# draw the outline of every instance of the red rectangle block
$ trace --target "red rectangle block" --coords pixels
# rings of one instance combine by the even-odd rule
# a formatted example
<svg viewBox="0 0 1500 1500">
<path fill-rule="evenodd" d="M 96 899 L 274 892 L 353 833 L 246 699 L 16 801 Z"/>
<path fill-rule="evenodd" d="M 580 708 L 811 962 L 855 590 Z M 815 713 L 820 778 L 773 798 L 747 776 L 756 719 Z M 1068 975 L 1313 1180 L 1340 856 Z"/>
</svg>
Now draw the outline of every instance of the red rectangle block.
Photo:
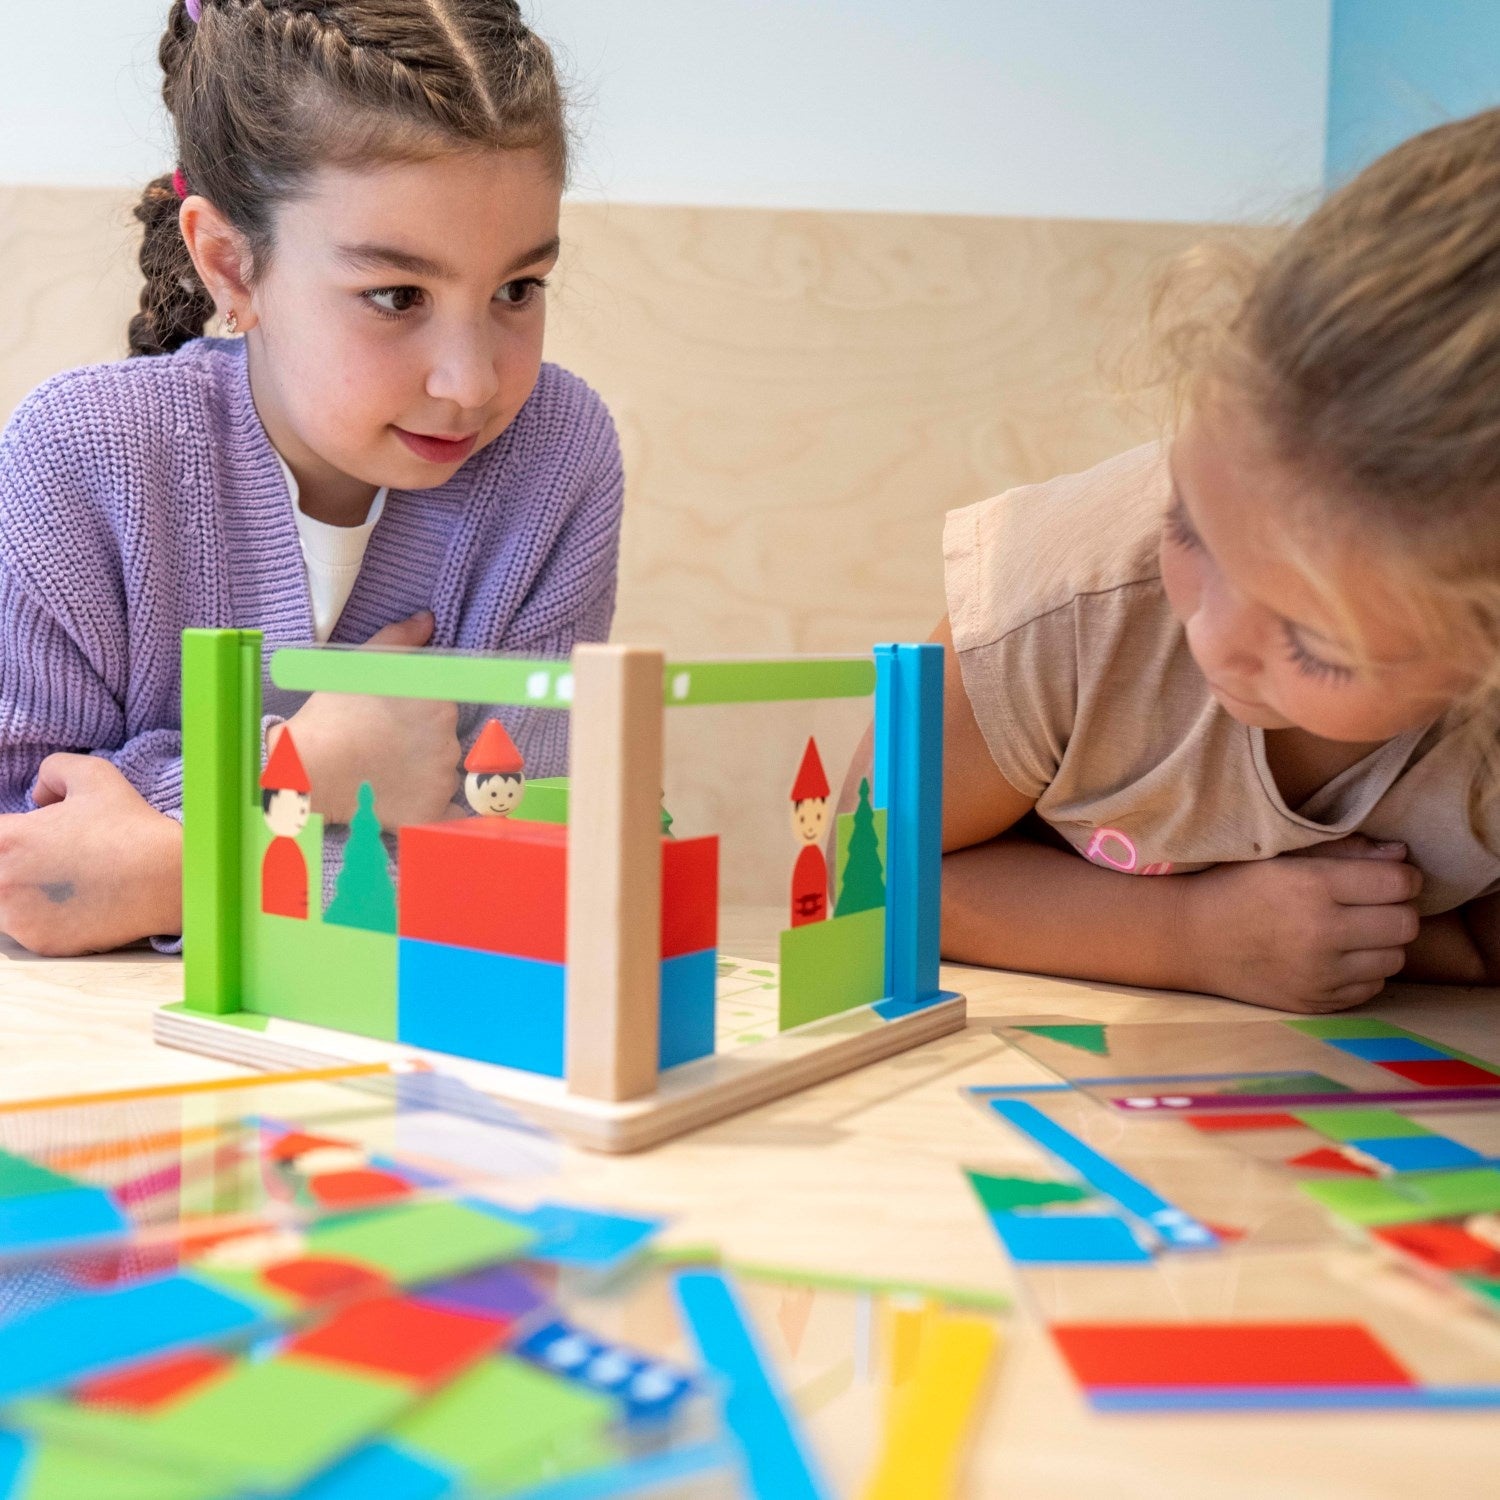
<svg viewBox="0 0 1500 1500">
<path fill-rule="evenodd" d="M 567 828 L 559 825 L 501 818 L 476 818 L 439 824 L 403 827 L 399 834 L 399 930 L 400 936 L 554 963 L 565 963 Z"/>
<path fill-rule="evenodd" d="M 689 839 L 662 840 L 662 959 L 718 948 L 718 875 L 719 842 L 716 835 Z"/>
<path fill-rule="evenodd" d="M 1089 1389 L 1340 1386 L 1407 1387 L 1415 1384 L 1411 1376 L 1364 1326 L 1352 1323 L 1209 1323 L 1197 1324 L 1057 1324 L 1049 1331 L 1079 1383 Z"/>
</svg>

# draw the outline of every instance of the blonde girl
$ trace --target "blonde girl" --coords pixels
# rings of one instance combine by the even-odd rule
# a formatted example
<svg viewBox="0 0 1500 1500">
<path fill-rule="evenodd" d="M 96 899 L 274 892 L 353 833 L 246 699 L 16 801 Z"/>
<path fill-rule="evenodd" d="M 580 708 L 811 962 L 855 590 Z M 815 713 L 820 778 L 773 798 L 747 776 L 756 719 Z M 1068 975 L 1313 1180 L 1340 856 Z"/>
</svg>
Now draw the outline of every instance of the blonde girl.
<svg viewBox="0 0 1500 1500">
<path fill-rule="evenodd" d="M 1269 256 L 1227 318 L 1179 329 L 1188 401 L 1172 440 L 951 514 L 945 536 L 949 663 L 944 948 L 955 959 L 1093 979 L 1208 992 L 1297 1012 L 1335 1010 L 1371 999 L 1391 977 L 1469 984 L 1500 981 L 1500 800 L 1493 795 L 1500 650 L 1500 111 L 1491 111 L 1408 140 L 1331 197 Z"/>
</svg>

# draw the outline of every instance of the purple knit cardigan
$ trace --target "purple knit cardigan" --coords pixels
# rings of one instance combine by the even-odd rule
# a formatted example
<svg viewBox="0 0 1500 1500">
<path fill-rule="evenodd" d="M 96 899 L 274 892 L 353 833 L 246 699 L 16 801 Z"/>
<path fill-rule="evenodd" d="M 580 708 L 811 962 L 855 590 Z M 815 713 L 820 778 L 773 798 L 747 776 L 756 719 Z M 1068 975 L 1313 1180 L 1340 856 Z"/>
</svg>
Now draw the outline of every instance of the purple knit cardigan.
<svg viewBox="0 0 1500 1500">
<path fill-rule="evenodd" d="M 200 338 L 173 354 L 78 369 L 50 379 L 25 401 L 0 438 L 0 814 L 31 809 L 30 788 L 41 760 L 54 750 L 91 751 L 111 760 L 156 809 L 181 816 L 181 632 L 186 626 L 260 628 L 269 645 L 311 642 L 314 630 L 304 564 L 285 480 L 252 401 L 242 343 Z M 332 640 L 361 643 L 380 627 L 427 608 L 435 614 L 434 646 L 555 655 L 608 634 L 614 607 L 622 490 L 618 441 L 607 409 L 588 385 L 558 367 L 543 365 L 537 387 L 510 427 L 440 488 L 390 494 Z M 508 717 L 534 776 L 565 770 L 566 715 L 536 711 Z M 266 708 L 285 713 L 295 707 L 267 686 Z"/>
</svg>

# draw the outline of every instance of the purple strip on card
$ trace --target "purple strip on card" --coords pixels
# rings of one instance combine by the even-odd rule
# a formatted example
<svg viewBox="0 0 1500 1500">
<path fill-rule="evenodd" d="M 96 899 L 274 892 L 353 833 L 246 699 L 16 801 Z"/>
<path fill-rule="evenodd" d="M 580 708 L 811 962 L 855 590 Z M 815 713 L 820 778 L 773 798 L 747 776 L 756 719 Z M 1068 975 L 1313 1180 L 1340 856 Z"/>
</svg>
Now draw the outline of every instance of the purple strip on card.
<svg viewBox="0 0 1500 1500">
<path fill-rule="evenodd" d="M 1378 1105 L 1419 1105 L 1423 1108 L 1451 1103 L 1485 1102 L 1500 1105 L 1500 1085 L 1480 1087 L 1433 1088 L 1367 1092 L 1258 1095 L 1234 1094 L 1185 1095 L 1181 1094 L 1121 1096 L 1107 1101 L 1113 1108 L 1131 1114 L 1189 1113 L 1196 1111 L 1229 1110 L 1241 1113 L 1279 1112 L 1290 1109 L 1363 1107 Z"/>
</svg>

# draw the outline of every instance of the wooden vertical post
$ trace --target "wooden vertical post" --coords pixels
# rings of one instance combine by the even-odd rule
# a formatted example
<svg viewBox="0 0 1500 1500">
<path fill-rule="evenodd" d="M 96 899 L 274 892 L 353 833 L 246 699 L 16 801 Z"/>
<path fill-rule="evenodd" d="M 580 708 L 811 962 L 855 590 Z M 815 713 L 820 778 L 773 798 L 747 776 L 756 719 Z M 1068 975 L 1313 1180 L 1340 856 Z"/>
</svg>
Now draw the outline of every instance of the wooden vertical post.
<svg viewBox="0 0 1500 1500">
<path fill-rule="evenodd" d="M 663 780 L 663 654 L 624 646 L 580 645 L 573 655 L 568 841 L 565 1078 L 570 1093 L 615 1102 L 653 1093 L 659 1062 L 661 934 L 661 800 Z"/>
<path fill-rule="evenodd" d="M 183 637 L 182 745 L 183 749 L 184 995 L 186 1008 L 221 1015 L 241 1008 L 243 923 L 241 842 L 244 823 L 246 737 L 258 745 L 254 715 L 248 721 L 244 675 L 251 660 L 258 674 L 260 634 L 233 630 L 187 630 Z"/>
</svg>

